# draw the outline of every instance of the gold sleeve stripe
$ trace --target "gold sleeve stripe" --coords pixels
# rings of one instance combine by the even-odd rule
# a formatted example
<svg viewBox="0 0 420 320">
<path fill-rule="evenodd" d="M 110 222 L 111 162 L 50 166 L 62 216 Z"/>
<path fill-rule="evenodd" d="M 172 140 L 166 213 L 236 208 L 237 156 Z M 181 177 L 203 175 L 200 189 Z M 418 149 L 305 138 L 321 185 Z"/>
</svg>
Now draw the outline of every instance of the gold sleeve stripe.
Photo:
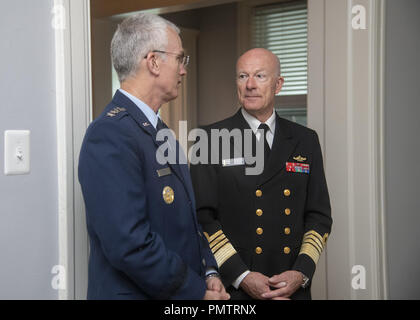
<svg viewBox="0 0 420 320">
<path fill-rule="evenodd" d="M 323 241 L 323 239 L 321 235 L 315 231 L 313 230 L 311 230 L 307 232 L 306 231 L 305 236 L 310 235 L 312 235 L 319 239 L 321 241 Z"/>
<path fill-rule="evenodd" d="M 237 253 L 236 252 L 236 251 L 230 243 L 228 242 L 219 250 L 214 254 L 214 256 L 218 265 L 219 268 L 232 256 Z"/>
<path fill-rule="evenodd" d="M 308 240 L 308 239 L 304 241 L 303 244 L 308 244 L 314 247 L 319 253 L 320 255 L 322 251 L 323 250 L 320 250 L 318 246 L 311 241 L 313 240 Z"/>
<path fill-rule="evenodd" d="M 222 234 L 214 240 L 209 244 L 211 248 L 215 246 L 227 237 L 223 234 Z"/>
<path fill-rule="evenodd" d="M 323 237 L 318 233 L 314 230 L 307 231 L 304 235 L 301 248 L 299 254 L 305 254 L 309 256 L 314 262 L 316 265 L 317 263 L 326 243 L 325 239 L 329 236 L 328 235 Z"/>
<path fill-rule="evenodd" d="M 228 239 L 224 234 L 221 229 L 210 236 L 205 231 L 204 233 L 211 248 L 213 254 L 219 267 L 220 267 L 232 256 L 237 253 L 231 244 Z"/>
<path fill-rule="evenodd" d="M 312 235 L 317 238 L 318 238 L 322 245 L 323 246 L 324 246 L 324 242 L 323 238 L 320 234 L 313 230 L 311 230 L 306 233 L 305 233 L 304 237 L 311 235 Z"/>
<path fill-rule="evenodd" d="M 307 255 L 314 261 L 315 265 L 316 265 L 319 259 L 320 255 L 318 251 L 311 245 L 306 243 L 304 243 L 301 248 L 299 254 L 305 254 Z"/>
<path fill-rule="evenodd" d="M 220 242 L 215 246 L 212 248 L 211 249 L 213 254 L 214 254 L 229 241 L 226 237 L 224 240 Z"/>
<path fill-rule="evenodd" d="M 310 241 L 317 247 L 320 252 L 322 252 L 323 248 L 322 242 L 321 244 L 320 241 L 312 236 L 308 236 L 304 238 L 304 241 Z"/>
<path fill-rule="evenodd" d="M 224 233 L 222 232 L 224 231 L 220 230 L 218 231 L 212 235 L 210 237 L 207 232 L 206 234 L 205 232 L 206 236 L 206 237 L 209 243 L 210 243 L 216 238 L 222 234 Z"/>
</svg>

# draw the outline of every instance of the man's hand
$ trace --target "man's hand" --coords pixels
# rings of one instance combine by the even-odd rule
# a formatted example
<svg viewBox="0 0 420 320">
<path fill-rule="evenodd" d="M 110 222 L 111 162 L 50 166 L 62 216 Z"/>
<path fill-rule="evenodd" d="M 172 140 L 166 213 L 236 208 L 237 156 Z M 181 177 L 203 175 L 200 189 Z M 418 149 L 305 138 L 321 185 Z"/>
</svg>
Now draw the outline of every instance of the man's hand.
<svg viewBox="0 0 420 320">
<path fill-rule="evenodd" d="M 213 290 L 207 290 L 203 299 L 206 300 L 228 300 L 230 299 L 230 295 L 224 291 L 225 292 L 221 292 Z"/>
<path fill-rule="evenodd" d="M 282 273 L 278 275 L 274 275 L 274 276 L 268 279 L 269 285 L 277 289 L 267 292 L 262 295 L 264 299 L 270 299 L 277 300 L 281 299 L 288 298 L 300 288 L 303 282 L 303 277 L 302 273 L 294 270 L 290 270 Z"/>
<path fill-rule="evenodd" d="M 256 299 L 262 300 L 264 297 L 261 295 L 270 291 L 269 282 L 269 278 L 266 276 L 258 272 L 250 272 L 242 281 L 240 285 L 241 288 L 249 295 L 253 298 Z"/>
<path fill-rule="evenodd" d="M 208 277 L 206 280 L 207 288 L 206 295 L 205 293 L 204 300 L 229 300 L 231 296 L 227 293 L 223 284 L 219 277 Z"/>
<path fill-rule="evenodd" d="M 219 277 L 209 277 L 206 279 L 207 289 L 209 290 L 226 293 L 225 288 L 222 282 Z"/>
</svg>

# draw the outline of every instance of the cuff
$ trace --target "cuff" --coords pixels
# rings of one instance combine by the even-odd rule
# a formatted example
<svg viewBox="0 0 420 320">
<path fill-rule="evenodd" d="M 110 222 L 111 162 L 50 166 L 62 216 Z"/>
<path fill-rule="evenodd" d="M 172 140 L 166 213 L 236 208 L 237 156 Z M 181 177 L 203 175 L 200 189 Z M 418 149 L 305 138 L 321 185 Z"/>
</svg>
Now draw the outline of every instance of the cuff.
<svg viewBox="0 0 420 320">
<path fill-rule="evenodd" d="M 206 277 L 212 274 L 218 274 L 217 270 L 214 268 L 208 268 L 206 271 L 205 275 Z"/>
<path fill-rule="evenodd" d="M 315 263 L 314 262 L 308 255 L 304 254 L 300 254 L 296 260 L 296 261 L 292 269 L 301 272 L 311 280 L 314 274 L 316 267 Z"/>
<path fill-rule="evenodd" d="M 248 270 L 246 271 L 239 276 L 232 284 L 232 285 L 235 289 L 239 289 L 239 287 L 244 278 L 251 272 Z"/>
</svg>

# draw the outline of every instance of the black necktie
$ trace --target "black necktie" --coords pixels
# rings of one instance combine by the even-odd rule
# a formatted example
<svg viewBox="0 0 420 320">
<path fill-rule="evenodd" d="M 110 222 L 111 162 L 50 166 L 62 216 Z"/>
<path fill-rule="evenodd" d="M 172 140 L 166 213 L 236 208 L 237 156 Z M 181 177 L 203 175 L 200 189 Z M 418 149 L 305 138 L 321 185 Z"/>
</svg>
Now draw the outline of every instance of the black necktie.
<svg viewBox="0 0 420 320">
<path fill-rule="evenodd" d="M 269 128 L 267 124 L 263 123 L 261 123 L 258 128 L 258 129 L 263 130 L 263 134 L 262 138 L 264 138 L 264 162 L 266 163 L 270 154 L 271 149 L 268 143 L 266 135 L 269 130 Z"/>
<path fill-rule="evenodd" d="M 165 129 L 166 128 L 165 125 L 164 125 L 162 120 L 158 117 L 158 119 L 156 129 L 158 131 L 162 129 Z"/>
</svg>

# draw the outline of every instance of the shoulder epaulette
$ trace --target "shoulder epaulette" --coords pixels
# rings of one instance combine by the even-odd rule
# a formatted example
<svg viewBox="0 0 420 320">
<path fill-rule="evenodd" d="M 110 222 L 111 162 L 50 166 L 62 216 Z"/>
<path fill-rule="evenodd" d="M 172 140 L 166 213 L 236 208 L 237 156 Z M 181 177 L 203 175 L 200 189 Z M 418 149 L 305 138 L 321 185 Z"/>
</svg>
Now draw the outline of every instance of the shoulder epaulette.
<svg viewBox="0 0 420 320">
<path fill-rule="evenodd" d="M 116 107 L 114 108 L 106 114 L 109 117 L 114 117 L 121 112 L 126 111 L 126 109 L 121 107 Z"/>
</svg>

